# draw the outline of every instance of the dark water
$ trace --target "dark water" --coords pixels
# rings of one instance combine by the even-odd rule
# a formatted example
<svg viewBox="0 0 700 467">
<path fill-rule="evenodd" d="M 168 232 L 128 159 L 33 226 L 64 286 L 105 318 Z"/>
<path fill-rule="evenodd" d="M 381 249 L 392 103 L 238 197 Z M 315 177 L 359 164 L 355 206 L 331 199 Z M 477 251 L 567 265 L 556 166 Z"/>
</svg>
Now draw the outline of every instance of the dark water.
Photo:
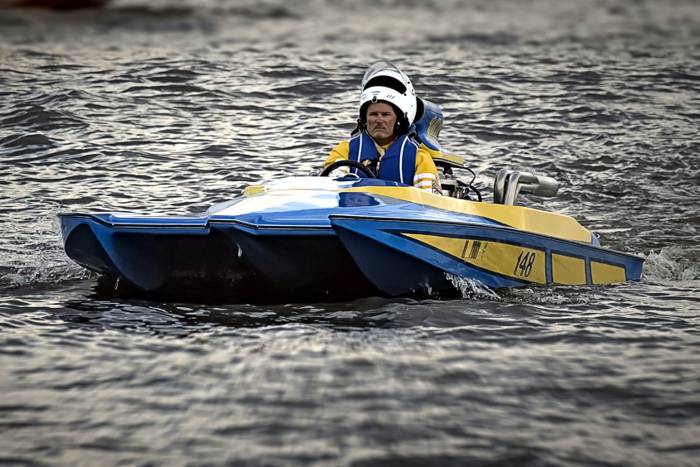
<svg viewBox="0 0 700 467">
<path fill-rule="evenodd" d="M 313 0 L 149 2 L 124 0 L 101 11 L 52 12 L 4 10 L 0 16 L 0 465 L 417 465 L 697 465 L 700 454 L 700 176 L 700 5 L 694 1 L 442 1 L 426 2 Z M 441 138 L 448 149 L 467 157 L 485 193 L 499 167 L 523 168 L 556 177 L 563 186 L 556 200 L 527 200 L 528 204 L 571 214 L 599 234 L 604 245 L 646 257 L 643 282 L 612 287 L 532 289 L 497 294 L 465 284 L 463 300 L 438 302 L 371 298 L 351 303 L 268 306 L 179 304 L 104 299 L 95 293 L 96 279 L 70 262 L 62 252 L 55 213 L 66 210 L 143 210 L 180 213 L 197 211 L 239 193 L 248 183 L 311 172 L 352 126 L 360 76 L 370 62 L 384 58 L 395 60 L 413 78 L 419 94 L 442 105 L 447 119 Z"/>
</svg>

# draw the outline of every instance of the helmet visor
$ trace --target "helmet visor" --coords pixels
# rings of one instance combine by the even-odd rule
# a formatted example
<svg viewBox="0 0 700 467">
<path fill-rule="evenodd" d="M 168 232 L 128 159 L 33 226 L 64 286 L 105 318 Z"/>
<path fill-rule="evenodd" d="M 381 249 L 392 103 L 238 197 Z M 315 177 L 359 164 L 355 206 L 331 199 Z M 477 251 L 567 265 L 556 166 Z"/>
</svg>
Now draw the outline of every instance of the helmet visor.
<svg viewBox="0 0 700 467">
<path fill-rule="evenodd" d="M 380 61 L 371 65 L 366 71 L 363 76 L 362 83 L 362 89 L 366 88 L 369 81 L 374 77 L 378 75 L 385 76 L 392 76 L 401 81 L 407 80 L 405 76 L 397 66 L 388 61 Z"/>
</svg>

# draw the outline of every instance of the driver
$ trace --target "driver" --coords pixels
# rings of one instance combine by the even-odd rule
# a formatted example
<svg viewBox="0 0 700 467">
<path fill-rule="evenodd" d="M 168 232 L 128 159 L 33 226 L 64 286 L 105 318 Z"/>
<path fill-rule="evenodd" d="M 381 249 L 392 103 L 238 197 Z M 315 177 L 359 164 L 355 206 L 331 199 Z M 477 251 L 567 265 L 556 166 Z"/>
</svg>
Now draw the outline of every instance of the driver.
<svg viewBox="0 0 700 467">
<path fill-rule="evenodd" d="M 343 141 L 333 148 L 324 164 L 324 169 L 339 160 L 348 160 L 358 162 L 371 170 L 378 178 L 395 181 L 442 195 L 437 169 L 427 148 L 412 138 L 408 131 L 416 116 L 417 102 L 414 89 L 408 77 L 393 64 L 386 62 L 377 62 L 367 70 L 363 78 L 357 127 L 353 132 L 350 140 Z M 352 168 L 351 172 L 363 177 L 363 172 Z"/>
</svg>

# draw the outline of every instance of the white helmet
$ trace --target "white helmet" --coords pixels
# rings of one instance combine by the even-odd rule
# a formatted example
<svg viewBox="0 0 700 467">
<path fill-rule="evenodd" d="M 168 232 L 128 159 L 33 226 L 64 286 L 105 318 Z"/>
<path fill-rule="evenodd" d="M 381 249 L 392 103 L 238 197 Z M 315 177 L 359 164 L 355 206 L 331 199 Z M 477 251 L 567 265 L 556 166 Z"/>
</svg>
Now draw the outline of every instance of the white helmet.
<svg viewBox="0 0 700 467">
<path fill-rule="evenodd" d="M 383 101 L 391 104 L 401 112 L 396 116 L 406 131 L 414 121 L 417 109 L 417 101 L 414 88 L 408 76 L 391 62 L 381 61 L 370 66 L 363 76 L 359 110 L 360 112 L 359 119 L 362 125 L 365 121 L 366 106 L 377 101 Z"/>
</svg>

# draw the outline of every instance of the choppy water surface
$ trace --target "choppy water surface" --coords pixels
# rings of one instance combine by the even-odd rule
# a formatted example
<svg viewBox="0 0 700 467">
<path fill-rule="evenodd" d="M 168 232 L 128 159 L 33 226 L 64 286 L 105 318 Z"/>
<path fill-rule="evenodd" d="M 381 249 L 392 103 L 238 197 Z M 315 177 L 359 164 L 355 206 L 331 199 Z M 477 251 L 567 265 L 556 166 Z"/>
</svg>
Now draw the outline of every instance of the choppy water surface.
<svg viewBox="0 0 700 467">
<path fill-rule="evenodd" d="M 0 16 L 0 463 L 12 465 L 567 465 L 696 465 L 700 454 L 700 247 L 699 236 L 700 9 L 695 1 L 546 1 L 348 2 L 335 0 L 142 2 L 124 0 L 99 11 L 52 12 L 4 10 Z M 409 73 L 421 95 L 442 105 L 447 119 L 441 138 L 448 149 L 467 156 L 485 193 L 499 167 L 524 168 L 555 177 L 563 184 L 556 200 L 528 200 L 529 204 L 570 214 L 601 235 L 603 244 L 647 258 L 643 283 L 597 288 L 529 289 L 497 294 L 465 285 L 463 300 L 438 302 L 370 298 L 351 303 L 266 306 L 162 303 L 106 299 L 95 293 L 96 279 L 69 261 L 62 252 L 55 214 L 63 210 L 142 210 L 190 213 L 239 193 L 246 184 L 316 170 L 330 148 L 351 129 L 360 77 L 370 61 L 392 58 Z"/>
</svg>

